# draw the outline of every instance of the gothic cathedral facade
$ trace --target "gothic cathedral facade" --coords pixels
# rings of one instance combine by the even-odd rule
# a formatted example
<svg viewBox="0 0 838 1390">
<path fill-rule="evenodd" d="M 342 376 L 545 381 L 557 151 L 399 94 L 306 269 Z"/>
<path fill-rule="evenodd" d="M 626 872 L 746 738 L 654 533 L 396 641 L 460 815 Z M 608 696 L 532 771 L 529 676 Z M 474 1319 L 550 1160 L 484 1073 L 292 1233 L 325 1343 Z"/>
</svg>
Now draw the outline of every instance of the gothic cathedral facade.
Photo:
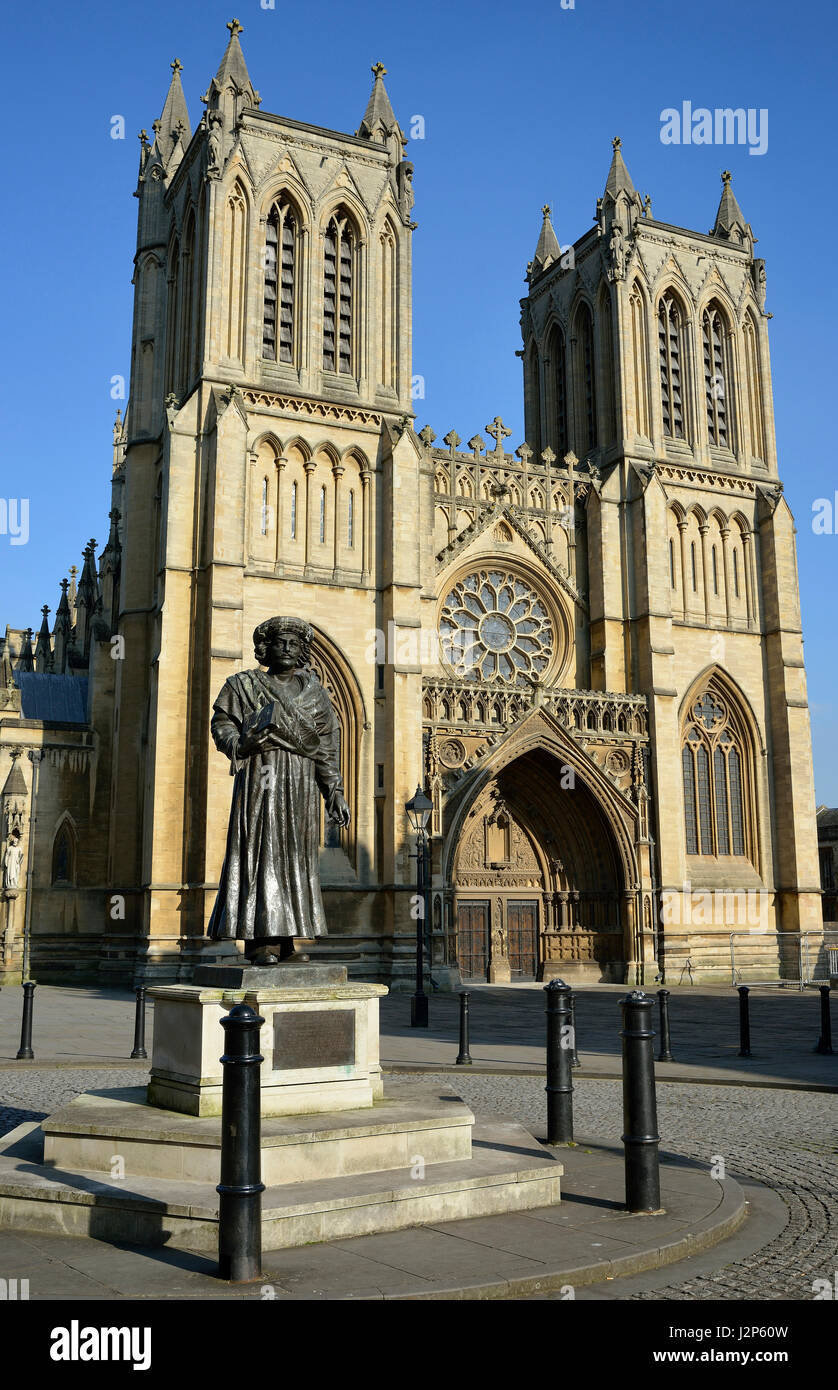
<svg viewBox="0 0 838 1390">
<path fill-rule="evenodd" d="M 634 189 L 618 141 L 593 228 L 562 248 L 546 210 L 521 315 L 526 441 L 511 453 L 500 416 L 467 441 L 413 428 L 411 321 L 412 166 L 377 63 L 371 99 L 353 136 L 263 112 L 232 21 L 226 50 L 193 134 L 176 61 L 162 116 L 141 139 L 130 400 L 115 429 L 110 536 L 97 561 L 94 541 L 63 587 L 52 629 L 6 628 L 0 684 L 3 975 L 131 981 L 183 979 L 202 951 L 223 857 L 230 795 L 229 768 L 210 738 L 211 703 L 229 674 L 253 665 L 252 629 L 275 612 L 305 617 L 315 630 L 312 660 L 340 715 L 342 771 L 352 824 L 322 827 L 321 871 L 330 936 L 319 949 L 348 963 L 353 974 L 408 988 L 415 945 L 415 863 L 404 805 L 419 783 L 432 801 L 428 946 L 436 984 L 473 979 L 668 982 L 729 979 L 731 934 L 742 979 L 785 970 L 784 940 L 822 931 L 812 766 L 793 523 L 777 474 L 763 265 L 726 175 L 714 228 L 705 235 L 660 222 Z"/>
</svg>

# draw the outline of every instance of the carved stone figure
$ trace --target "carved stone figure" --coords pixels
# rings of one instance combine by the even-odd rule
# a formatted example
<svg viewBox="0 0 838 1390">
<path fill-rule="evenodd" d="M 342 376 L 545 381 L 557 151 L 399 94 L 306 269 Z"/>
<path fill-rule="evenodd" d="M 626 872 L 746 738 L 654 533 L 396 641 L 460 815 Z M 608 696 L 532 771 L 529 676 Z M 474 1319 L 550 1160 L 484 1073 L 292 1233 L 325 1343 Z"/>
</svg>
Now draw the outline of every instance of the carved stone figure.
<svg viewBox="0 0 838 1390">
<path fill-rule="evenodd" d="M 626 259 L 623 232 L 619 223 L 615 221 L 612 226 L 609 244 L 610 262 L 611 271 L 610 278 L 615 281 L 622 280 L 625 274 L 625 267 Z"/>
<path fill-rule="evenodd" d="M 494 906 L 494 914 L 492 930 L 492 939 L 491 948 L 492 960 L 495 961 L 506 956 L 506 949 L 504 925 L 504 913 L 503 902 L 502 898 L 496 898 Z"/>
<path fill-rule="evenodd" d="M 207 178 L 218 178 L 222 172 L 221 157 L 221 115 L 217 112 L 210 112 L 207 117 L 209 130 L 207 141 Z"/>
<path fill-rule="evenodd" d="M 413 189 L 414 166 L 411 162 L 404 160 L 397 166 L 397 176 L 400 206 L 403 218 L 408 220 L 415 201 L 415 195 Z"/>
<path fill-rule="evenodd" d="M 765 263 L 763 259 L 758 258 L 754 260 L 752 272 L 754 280 L 755 293 L 760 309 L 764 311 L 766 298 L 767 286 Z"/>
<path fill-rule="evenodd" d="M 230 676 L 215 701 L 211 729 L 216 746 L 229 758 L 235 781 L 225 857 L 218 894 L 208 930 L 209 937 L 247 940 L 247 955 L 253 964 L 273 964 L 294 954 L 294 938 L 313 938 L 327 932 L 319 880 L 319 803 L 322 794 L 328 815 L 341 826 L 349 825 L 350 813 L 344 798 L 339 763 L 339 725 L 328 694 L 308 664 L 312 629 L 297 618 L 273 617 L 256 628 L 253 636 L 256 659 L 267 670 L 255 669 Z"/>
<path fill-rule="evenodd" d="M 23 851 L 16 836 L 12 836 L 9 840 L 3 858 L 3 890 L 14 890 L 18 888 L 20 883 L 20 875 L 23 859 Z"/>
</svg>

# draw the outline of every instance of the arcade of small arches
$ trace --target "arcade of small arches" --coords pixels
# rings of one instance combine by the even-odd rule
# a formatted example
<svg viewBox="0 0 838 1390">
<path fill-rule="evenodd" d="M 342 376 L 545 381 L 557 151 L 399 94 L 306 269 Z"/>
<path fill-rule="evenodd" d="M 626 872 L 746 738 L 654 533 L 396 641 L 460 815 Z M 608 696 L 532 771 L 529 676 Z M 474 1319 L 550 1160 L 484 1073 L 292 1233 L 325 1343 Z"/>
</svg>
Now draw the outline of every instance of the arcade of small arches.
<svg viewBox="0 0 838 1390">
<path fill-rule="evenodd" d="M 489 726 L 504 726 L 516 722 L 532 705 L 532 691 L 520 686 L 493 687 L 469 681 L 430 677 L 423 682 L 423 714 L 429 726 L 483 729 Z M 641 696 L 589 691 L 568 690 L 558 686 L 545 688 L 541 693 L 543 705 L 550 709 L 567 729 L 607 735 L 615 734 L 647 737 L 647 715 L 645 698 Z"/>
<path fill-rule="evenodd" d="M 249 550 L 251 562 L 273 566 L 315 566 L 325 571 L 340 572 L 364 582 L 371 570 L 371 488 L 372 470 L 364 453 L 353 445 L 340 454 L 328 443 L 314 448 L 301 439 L 291 439 L 283 446 L 272 436 L 264 436 L 250 449 Z"/>
<path fill-rule="evenodd" d="M 754 546 L 751 528 L 739 512 L 729 518 L 718 508 L 707 514 L 700 505 L 695 504 L 686 509 L 673 502 L 667 511 L 668 543 L 668 566 L 673 616 L 684 621 L 692 620 L 706 626 L 722 623 L 751 628 L 755 625 L 757 614 Z"/>
</svg>

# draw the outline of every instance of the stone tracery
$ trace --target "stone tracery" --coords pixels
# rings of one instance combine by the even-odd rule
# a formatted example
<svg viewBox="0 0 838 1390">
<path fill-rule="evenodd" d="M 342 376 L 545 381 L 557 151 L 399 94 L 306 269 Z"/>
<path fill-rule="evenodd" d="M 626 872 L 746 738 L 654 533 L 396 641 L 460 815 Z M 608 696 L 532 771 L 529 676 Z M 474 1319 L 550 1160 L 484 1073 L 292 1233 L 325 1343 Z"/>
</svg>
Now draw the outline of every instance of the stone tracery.
<svg viewBox="0 0 838 1390">
<path fill-rule="evenodd" d="M 478 680 L 511 682 L 519 685 L 542 674 L 551 660 L 554 644 L 553 626 L 545 604 L 532 587 L 513 571 L 492 568 L 473 571 L 453 584 L 443 603 L 440 626 L 443 654 L 457 676 Z"/>
</svg>

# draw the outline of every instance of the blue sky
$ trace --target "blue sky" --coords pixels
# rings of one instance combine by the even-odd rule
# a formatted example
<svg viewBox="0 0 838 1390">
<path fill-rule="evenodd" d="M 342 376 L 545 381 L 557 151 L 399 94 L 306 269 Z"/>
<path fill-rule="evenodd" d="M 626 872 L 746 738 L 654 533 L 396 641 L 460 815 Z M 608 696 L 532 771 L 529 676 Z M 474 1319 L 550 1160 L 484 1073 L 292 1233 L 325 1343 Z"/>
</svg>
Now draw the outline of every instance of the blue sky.
<svg viewBox="0 0 838 1390">
<path fill-rule="evenodd" d="M 465 440 L 500 412 L 520 442 L 523 422 L 518 319 L 525 267 L 536 246 L 542 203 L 551 202 L 559 240 L 570 243 L 590 226 L 617 133 L 636 187 L 651 194 L 656 218 L 706 231 L 713 223 L 724 167 L 733 170 L 735 192 L 767 262 L 775 398 L 781 473 L 796 520 L 818 800 L 838 806 L 838 707 L 835 649 L 838 535 L 812 533 L 813 500 L 836 497 L 838 469 L 830 446 L 835 374 L 834 10 L 830 4 L 743 3 L 722 7 L 578 0 L 571 10 L 552 3 L 459 0 L 395 6 L 356 0 L 350 5 L 237 0 L 245 59 L 267 110 L 346 131 L 358 127 L 371 87 L 370 64 L 382 60 L 395 110 L 404 128 L 415 114 L 425 118 L 425 139 L 411 141 L 416 197 L 414 371 L 426 377 L 426 400 L 417 402 L 417 427 L 429 422 L 440 438 L 453 426 Z M 30 497 L 30 540 L 16 547 L 0 534 L 0 622 L 38 625 L 41 604 L 57 605 L 60 580 L 89 537 L 106 540 L 113 414 L 110 378 L 128 373 L 139 130 L 160 114 L 174 56 L 180 58 L 193 127 L 203 111 L 199 100 L 223 53 L 233 0 L 149 0 L 140 7 L 92 1 L 82 7 L 18 5 L 5 22 L 6 193 L 0 247 L 7 329 L 0 344 L 5 494 Z M 666 146 L 660 142 L 661 111 L 689 100 L 695 106 L 768 109 L 768 152 L 753 157 L 744 146 Z M 126 139 L 111 139 L 112 116 L 125 116 Z"/>
</svg>

